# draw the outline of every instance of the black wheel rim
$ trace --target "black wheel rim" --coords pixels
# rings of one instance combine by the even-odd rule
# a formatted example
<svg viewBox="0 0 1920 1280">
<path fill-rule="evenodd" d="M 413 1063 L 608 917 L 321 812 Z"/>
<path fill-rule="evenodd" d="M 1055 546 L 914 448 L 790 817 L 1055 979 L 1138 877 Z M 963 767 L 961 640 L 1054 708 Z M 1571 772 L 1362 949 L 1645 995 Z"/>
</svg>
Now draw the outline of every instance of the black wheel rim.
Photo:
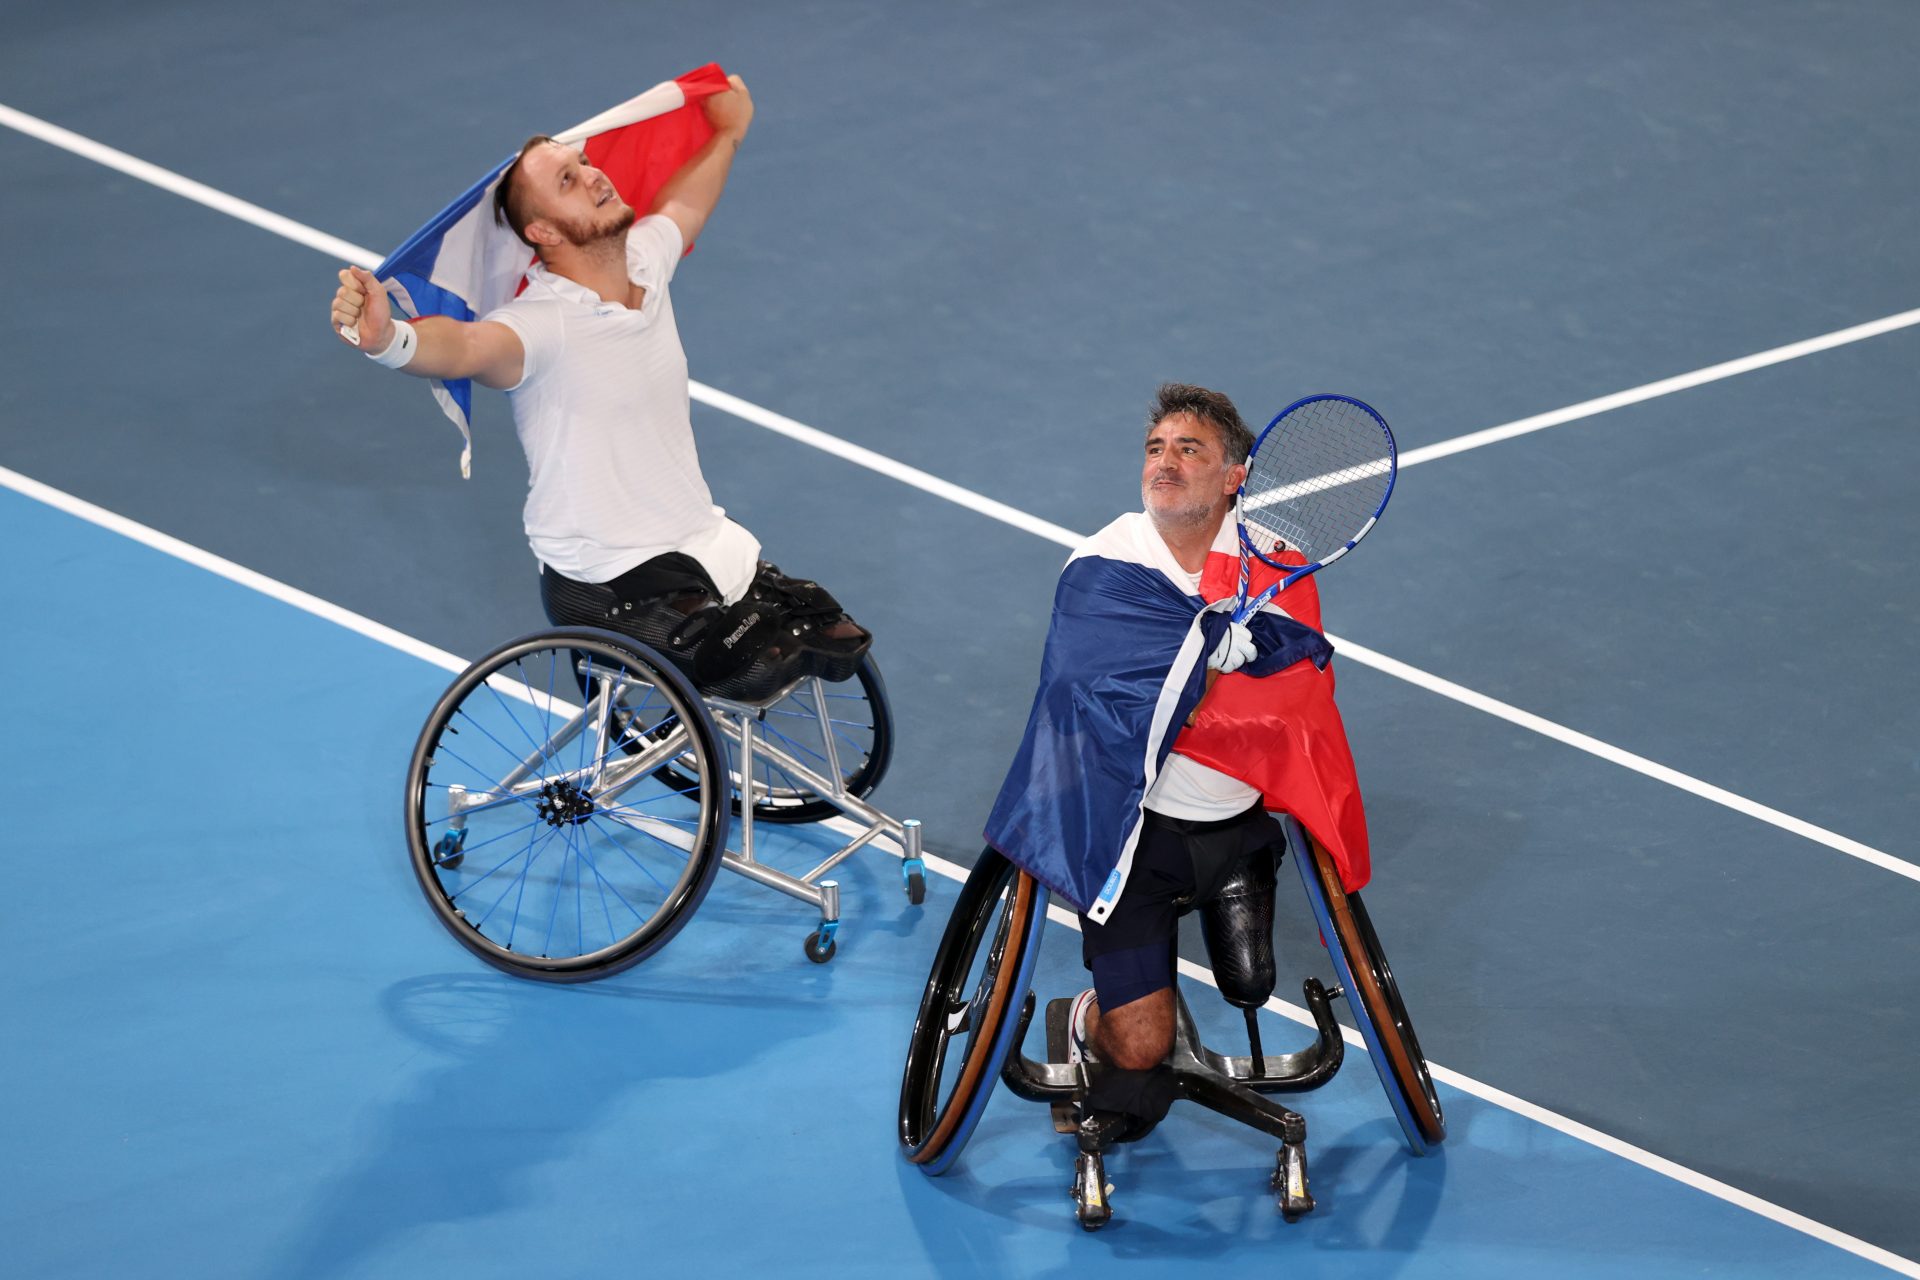
<svg viewBox="0 0 1920 1280">
<path fill-rule="evenodd" d="M 1445 1131 L 1444 1115 L 1428 1064 L 1386 956 L 1358 893 L 1346 895 L 1356 931 L 1378 988 L 1384 998 L 1394 1029 L 1407 1049 L 1410 1066 L 1418 1087 L 1431 1110 L 1436 1125 L 1425 1135 L 1429 1141 L 1440 1141 Z"/>
<path fill-rule="evenodd" d="M 902 1082 L 899 1137 L 910 1161 L 942 1172 L 970 1134 L 963 1121 L 977 1118 L 976 1103 L 997 1081 L 998 1064 L 989 1060 L 1002 1044 L 1023 994 L 1015 974 L 1030 957 L 1044 909 L 1044 894 L 995 851 L 988 850 L 963 886 L 941 941 L 915 1023 Z"/>
<path fill-rule="evenodd" d="M 582 629 L 543 633 L 511 643 L 469 667 L 437 704 L 416 746 L 407 786 L 407 832 L 417 878 L 437 916 L 464 947 L 508 972 L 555 981 L 580 981 L 615 973 L 658 949 L 681 927 L 712 881 L 726 836 L 727 810 L 715 800 L 719 753 L 704 709 L 677 673 L 632 640 Z M 672 757 L 692 772 L 678 788 L 653 763 Z M 444 836 L 465 831 L 451 858 Z"/>
</svg>

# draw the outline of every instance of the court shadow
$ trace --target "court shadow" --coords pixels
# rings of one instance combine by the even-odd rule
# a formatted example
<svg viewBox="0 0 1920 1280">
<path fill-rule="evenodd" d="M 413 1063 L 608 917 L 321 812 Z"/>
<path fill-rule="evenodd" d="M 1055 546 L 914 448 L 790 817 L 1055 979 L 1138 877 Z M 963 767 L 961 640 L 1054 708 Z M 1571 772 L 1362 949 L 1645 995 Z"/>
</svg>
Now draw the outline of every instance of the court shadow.
<svg viewBox="0 0 1920 1280">
<path fill-rule="evenodd" d="M 1045 1111 L 984 1127 L 950 1174 L 931 1180 L 902 1160 L 900 1180 L 906 1202 L 929 1196 L 947 1203 L 913 1216 L 929 1258 L 954 1259 L 953 1272 L 1031 1273 L 1032 1268 L 1005 1254 L 1010 1225 L 1051 1236 L 1068 1249 L 1075 1266 L 1109 1261 L 1254 1262 L 1261 1266 L 1293 1254 L 1342 1254 L 1342 1274 L 1395 1275 L 1417 1254 L 1437 1214 L 1448 1177 L 1444 1153 L 1418 1159 L 1405 1151 L 1393 1121 L 1367 1125 L 1325 1148 L 1309 1147 L 1316 1210 L 1293 1224 L 1282 1219 L 1268 1184 L 1276 1149 L 1265 1137 L 1220 1118 L 1179 1106 L 1152 1136 L 1107 1154 L 1115 1217 L 1091 1234 L 1079 1226 L 1068 1190 L 1073 1180 L 1075 1151 L 1071 1137 L 1050 1133 Z M 1012 1179 L 989 1180 L 1010 1156 L 1028 1167 L 1042 1160 L 1049 1172 Z M 952 1213 L 956 1201 L 978 1210 L 976 1216 Z"/>
<path fill-rule="evenodd" d="M 782 1043 L 780 1026 L 804 1027 L 776 1016 L 813 1003 L 790 985 L 776 997 L 725 983 L 678 987 L 662 982 L 553 987 L 484 973 L 419 976 L 394 983 L 380 995 L 384 1015 L 417 1049 L 395 1068 L 401 1088 L 354 1119 L 357 1140 L 343 1144 L 351 1153 L 340 1167 L 319 1177 L 304 1222 L 288 1236 L 263 1274 L 296 1279 L 354 1273 L 389 1252 L 397 1239 L 439 1226 L 473 1226 L 524 1207 L 535 1184 L 572 1153 L 603 1118 L 669 1081 L 713 1076 L 745 1065 Z"/>
<path fill-rule="evenodd" d="M 1007 1248 L 1007 1233 L 996 1229 L 990 1211 L 971 1220 L 950 1210 L 953 1200 L 988 1208 L 993 1192 L 960 1169 L 938 1178 L 929 1177 L 902 1157 L 896 1159 L 896 1176 L 908 1217 L 922 1245 L 922 1255 L 937 1274 L 963 1276 L 1005 1276 L 1032 1272 Z"/>
<path fill-rule="evenodd" d="M 1397 1124 L 1390 1120 L 1371 1125 L 1316 1153 L 1315 1193 L 1321 1203 L 1315 1213 L 1326 1212 L 1323 1229 L 1315 1234 L 1317 1247 L 1327 1250 L 1364 1252 L 1377 1257 L 1414 1256 L 1431 1228 L 1444 1195 L 1447 1179 L 1447 1147 L 1439 1146 L 1420 1158 L 1405 1150 Z M 1397 1147 L 1390 1158 L 1382 1158 L 1382 1147 Z M 1351 1139 L 1363 1137 L 1375 1139 L 1364 1143 Z"/>
</svg>

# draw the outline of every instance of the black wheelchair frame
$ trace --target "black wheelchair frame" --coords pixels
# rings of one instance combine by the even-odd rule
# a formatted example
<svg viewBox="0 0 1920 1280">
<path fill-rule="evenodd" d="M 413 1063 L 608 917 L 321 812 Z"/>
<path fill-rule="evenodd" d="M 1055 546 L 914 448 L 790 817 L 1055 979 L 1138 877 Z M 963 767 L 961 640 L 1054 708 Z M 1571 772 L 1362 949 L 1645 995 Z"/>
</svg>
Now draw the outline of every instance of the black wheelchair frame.
<svg viewBox="0 0 1920 1280">
<path fill-rule="evenodd" d="M 1089 1080 L 1087 1064 L 1069 1064 L 1066 1049 L 1068 999 L 1051 1001 L 1047 1018 L 1048 1062 L 1035 1062 L 1020 1051 L 1037 1005 L 1030 988 L 1045 923 L 1048 893 L 1032 877 L 989 847 L 962 888 L 940 944 L 910 1039 L 899 1110 L 899 1137 L 906 1159 L 934 1177 L 952 1169 L 985 1109 L 996 1076 L 1018 1097 L 1052 1106 L 1056 1131 L 1075 1135 L 1077 1154 L 1073 1193 L 1081 1226 L 1094 1231 L 1112 1218 L 1103 1156 L 1135 1126 L 1131 1117 L 1085 1109 Z M 1344 995 L 1413 1155 L 1426 1155 L 1446 1138 L 1442 1108 L 1389 964 L 1358 893 L 1345 892 L 1331 858 L 1291 816 L 1285 818 L 1287 845 L 1340 983 L 1332 990 L 1310 975 L 1301 987 L 1316 1032 L 1312 1043 L 1291 1053 L 1263 1054 L 1250 1010 L 1251 1055 L 1227 1056 L 1205 1047 L 1176 985 L 1176 1039 L 1168 1061 L 1177 1095 L 1267 1133 L 1281 1142 L 1271 1183 L 1280 1213 L 1290 1222 L 1315 1207 L 1307 1185 L 1305 1117 L 1263 1095 L 1312 1090 L 1330 1081 L 1344 1061 L 1345 1042 L 1330 1003 Z"/>
</svg>

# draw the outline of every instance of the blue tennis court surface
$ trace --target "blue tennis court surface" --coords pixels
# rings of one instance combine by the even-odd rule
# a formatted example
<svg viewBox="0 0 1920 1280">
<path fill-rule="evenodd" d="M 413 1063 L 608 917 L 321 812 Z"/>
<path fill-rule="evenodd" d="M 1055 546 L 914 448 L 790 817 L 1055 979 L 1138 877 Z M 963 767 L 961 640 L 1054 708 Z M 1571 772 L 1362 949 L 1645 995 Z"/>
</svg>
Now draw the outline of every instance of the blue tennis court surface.
<svg viewBox="0 0 1920 1280">
<path fill-rule="evenodd" d="M 1920 465 L 1917 9 L 1908 3 L 1292 4 L 637 5 L 559 0 L 540 15 L 494 0 L 443 11 L 352 0 L 310 11 L 197 1 L 22 10 L 0 42 L 0 217 L 12 304 L 0 310 L 0 614 L 15 662 L 0 686 L 0 912 L 15 959 L 0 995 L 0 1266 L 32 1276 L 578 1274 L 607 1268 L 985 1274 L 1253 1265 L 1401 1275 L 1771 1275 L 1920 1274 L 1920 1118 L 1911 1085 L 1920 1051 L 1920 697 L 1913 482 Z M 662 954 L 610 982 L 551 989 L 495 975 L 453 944 L 419 900 L 400 822 L 408 748 L 450 673 L 421 653 L 474 657 L 543 623 L 518 515 L 526 474 L 500 398 L 479 395 L 473 480 L 427 392 L 341 349 L 322 318 L 342 256 L 381 255 L 520 141 L 710 59 L 747 76 L 760 110 L 724 201 L 673 289 L 694 378 L 832 437 L 809 443 L 704 402 L 694 420 L 712 489 L 787 571 L 822 580 L 876 635 L 899 735 L 878 802 L 964 867 L 1025 719 L 1063 545 L 1135 505 L 1141 406 L 1162 378 L 1221 386 L 1253 420 L 1313 391 L 1354 393 L 1384 411 L 1407 461 L 1382 528 L 1321 585 L 1376 855 L 1366 899 L 1443 1085 L 1452 1133 L 1439 1158 L 1409 1161 L 1363 1056 L 1305 1099 L 1317 1213 L 1288 1227 L 1266 1198 L 1267 1144 L 1191 1107 L 1112 1163 L 1117 1222 L 1091 1237 L 1073 1225 L 1067 1148 L 1039 1108 L 999 1093 L 955 1176 L 932 1184 L 897 1157 L 892 1122 L 904 1043 L 953 884 L 908 907 L 893 859 L 867 850 L 840 869 L 848 922 L 831 965 L 802 959 L 809 909 L 730 876 Z M 389 646 L 26 497 L 37 481 L 412 638 Z M 44 126 L 54 125 L 211 189 L 192 198 Z M 1048 934 L 1043 995 L 1079 986 L 1073 933 Z M 1315 967 L 1297 891 L 1282 878 L 1282 955 Z M 827 833 L 761 830 L 781 866 L 811 867 Z M 1196 1013 L 1237 1045 L 1225 1007 L 1189 982 Z M 1471 434 L 1540 415 L 1562 424 L 1490 443 Z M 297 224 L 247 224 L 223 196 Z"/>
<path fill-rule="evenodd" d="M 685 934 L 638 971 L 591 987 L 538 987 L 479 968 L 440 933 L 409 883 L 398 826 L 397 750 L 446 679 L 439 669 L 12 493 L 0 497 L 0 533 L 86 589 L 52 589 L 32 561 L 0 561 L 0 590 L 48 605 L 14 634 L 20 651 L 47 656 L 46 675 L 9 691 L 9 712 L 38 731 L 9 736 L 2 756 L 10 831 L 10 935 L 23 964 L 10 980 L 3 1068 L 11 1110 L 4 1227 L 17 1274 L 257 1276 L 589 1274 L 608 1270 L 1031 1274 L 1080 1263 L 1171 1275 L 1207 1263 L 1338 1267 L 1344 1275 L 1398 1275 L 1423 1258 L 1462 1274 L 1867 1274 L 1879 1268 L 1457 1091 L 1442 1089 L 1453 1130 L 1442 1155 L 1412 1160 L 1362 1055 L 1309 1101 L 1316 1214 L 1284 1225 L 1264 1187 L 1274 1152 L 1266 1140 L 1183 1104 L 1157 1134 L 1109 1162 L 1122 1220 L 1096 1239 L 1079 1231 L 1066 1194 L 1071 1150 L 1040 1108 L 1000 1094 L 952 1176 L 930 1181 L 899 1159 L 892 1141 L 900 1059 L 950 882 L 935 880 L 926 918 L 898 895 L 896 865 L 882 857 L 848 864 L 846 944 L 830 966 L 800 956 L 804 915 L 766 892 L 725 876 Z M 1079 986 L 1075 935 L 1056 927 L 1036 990 L 1057 995 Z M 1227 1045 L 1234 1020 L 1195 987 L 1196 1014 Z M 93 779 L 94 803 L 70 803 L 75 773 Z M 1270 1044 L 1299 1039 L 1300 1027 L 1270 1019 Z"/>
</svg>

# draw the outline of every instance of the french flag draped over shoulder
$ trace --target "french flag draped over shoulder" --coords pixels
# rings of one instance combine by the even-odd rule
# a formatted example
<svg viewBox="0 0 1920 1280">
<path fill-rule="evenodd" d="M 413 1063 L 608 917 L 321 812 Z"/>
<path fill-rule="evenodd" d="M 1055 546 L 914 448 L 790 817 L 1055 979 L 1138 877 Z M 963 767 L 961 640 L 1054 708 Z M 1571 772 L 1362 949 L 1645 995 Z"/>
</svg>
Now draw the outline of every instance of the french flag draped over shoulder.
<svg viewBox="0 0 1920 1280">
<path fill-rule="evenodd" d="M 444 315 L 463 322 L 477 319 L 517 296 L 535 254 L 494 216 L 494 189 L 515 156 L 508 156 L 395 250 L 374 272 L 406 316 Z M 623 200 L 643 215 L 664 183 L 710 139 L 713 131 L 698 100 L 731 88 L 720 66 L 709 64 L 651 89 L 553 137 L 560 143 L 582 146 L 593 165 L 605 172 Z M 471 382 L 464 379 L 432 383 L 435 397 L 463 434 L 462 476 L 471 474 Z"/>
<path fill-rule="evenodd" d="M 1361 793 L 1344 724 L 1334 699 L 1336 677 L 1331 664 L 1298 663 L 1255 679 L 1246 669 L 1221 676 L 1193 723 L 1182 730 L 1172 750 L 1260 789 L 1266 809 L 1291 814 L 1329 852 L 1345 890 L 1356 893 L 1370 881 L 1370 847 Z M 1238 587 L 1238 551 L 1215 547 L 1202 571 L 1201 596 L 1210 602 L 1235 599 Z M 1279 593 L 1270 604 L 1316 632 L 1322 627 L 1316 577 L 1308 577 Z M 1248 595 L 1256 595 L 1285 574 L 1252 559 Z M 1222 533 L 1235 537 L 1231 521 Z"/>
<path fill-rule="evenodd" d="M 1365 832 L 1343 731 L 1327 734 L 1327 716 L 1338 729 L 1326 665 L 1332 648 L 1318 630 L 1270 604 L 1249 621 L 1260 653 L 1242 672 L 1220 678 L 1196 726 L 1183 727 L 1206 691 L 1206 659 L 1226 629 L 1239 573 L 1231 522 L 1207 560 L 1200 597 L 1183 591 L 1166 573 L 1179 568 L 1143 512 L 1117 519 L 1075 551 L 1057 585 L 1039 685 L 1025 734 L 987 823 L 986 841 L 1097 922 L 1109 916 L 1128 878 L 1141 824 L 1141 805 L 1171 750 L 1182 750 L 1197 730 L 1208 753 L 1194 758 L 1261 789 L 1268 807 L 1293 812 L 1340 860 L 1339 841 L 1351 852 L 1352 823 L 1336 823 L 1323 835 L 1324 814 L 1334 808 L 1358 817 L 1358 857 L 1365 867 Z M 1304 691 L 1303 713 L 1315 724 L 1314 749 L 1329 755 L 1322 768 L 1341 798 L 1275 796 L 1265 783 L 1298 784 L 1300 771 L 1265 758 L 1293 747 L 1273 741 L 1274 721 Z M 1272 679 L 1301 673 L 1328 677 L 1325 686 L 1292 680 L 1282 698 L 1268 696 Z"/>
</svg>

